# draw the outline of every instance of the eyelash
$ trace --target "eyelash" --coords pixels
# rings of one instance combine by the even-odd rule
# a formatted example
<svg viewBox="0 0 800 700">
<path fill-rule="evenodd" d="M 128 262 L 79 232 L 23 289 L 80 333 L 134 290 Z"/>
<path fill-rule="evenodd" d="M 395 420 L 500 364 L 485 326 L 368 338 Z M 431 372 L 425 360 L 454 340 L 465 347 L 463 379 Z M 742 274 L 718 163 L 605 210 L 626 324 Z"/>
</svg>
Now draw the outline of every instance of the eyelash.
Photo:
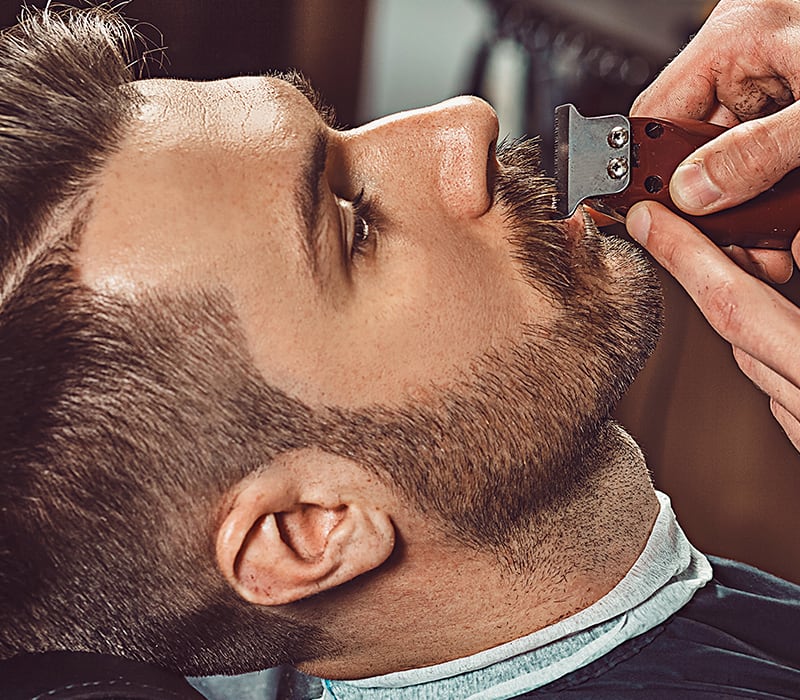
<svg viewBox="0 0 800 700">
<path fill-rule="evenodd" d="M 350 253 L 351 259 L 367 254 L 367 248 L 375 243 L 375 230 L 373 224 L 372 208 L 370 200 L 365 197 L 365 191 L 363 188 L 354 199 L 349 202 L 352 209 L 354 218 L 353 222 L 354 230 Z"/>
</svg>

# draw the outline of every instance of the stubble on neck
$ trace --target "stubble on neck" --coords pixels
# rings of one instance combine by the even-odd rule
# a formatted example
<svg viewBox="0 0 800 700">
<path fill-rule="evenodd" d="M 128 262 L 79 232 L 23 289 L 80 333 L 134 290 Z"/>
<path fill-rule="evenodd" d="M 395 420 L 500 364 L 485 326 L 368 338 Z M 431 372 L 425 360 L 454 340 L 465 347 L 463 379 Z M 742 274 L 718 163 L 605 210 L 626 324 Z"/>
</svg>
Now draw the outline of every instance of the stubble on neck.
<svg viewBox="0 0 800 700">
<path fill-rule="evenodd" d="M 303 666 L 302 670 L 324 677 L 354 679 L 433 665 L 468 656 L 530 634 L 585 609 L 607 594 L 625 576 L 645 547 L 660 508 L 642 454 L 633 439 L 617 424 L 611 421 L 602 428 L 586 458 L 594 461 L 592 474 L 579 497 L 549 513 L 532 516 L 527 528 L 515 534 L 508 560 L 459 545 L 426 531 L 424 519 L 402 524 L 405 531 L 415 534 L 403 542 L 400 560 L 362 584 L 357 598 L 368 604 L 354 607 L 346 595 L 338 602 L 350 611 L 340 607 L 330 627 L 344 625 L 351 633 L 335 658 L 319 659 Z M 325 610 L 337 609 L 336 601 L 327 600 Z"/>
</svg>

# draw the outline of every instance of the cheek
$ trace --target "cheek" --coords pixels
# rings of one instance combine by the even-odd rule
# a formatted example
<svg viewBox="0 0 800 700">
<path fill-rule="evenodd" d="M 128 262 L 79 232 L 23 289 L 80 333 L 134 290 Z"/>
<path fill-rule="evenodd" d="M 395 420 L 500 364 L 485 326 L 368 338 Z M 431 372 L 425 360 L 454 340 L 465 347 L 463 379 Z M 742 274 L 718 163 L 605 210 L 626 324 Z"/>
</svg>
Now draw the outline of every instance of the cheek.
<svg viewBox="0 0 800 700">
<path fill-rule="evenodd" d="M 248 336 L 256 362 L 268 382 L 313 406 L 332 405 L 353 408 L 378 403 L 392 407 L 423 396 L 432 386 L 443 387 L 463 378 L 471 363 L 491 349 L 501 350 L 520 341 L 524 323 L 553 316 L 553 310 L 523 278 L 512 261 L 500 228 L 496 225 L 485 230 L 434 232 L 424 235 L 387 237 L 374 260 L 362 262 L 348 285 L 342 285 L 331 298 L 321 300 L 312 287 L 288 279 L 297 272 L 285 270 L 281 279 L 270 276 L 270 290 L 260 297 L 270 301 L 251 308 Z"/>
<path fill-rule="evenodd" d="M 465 370 L 476 359 L 491 349 L 501 349 L 520 340 L 524 323 L 546 314 L 549 310 L 531 287 L 521 280 L 510 260 L 506 244 L 499 246 L 464 241 L 455 236 L 439 245 L 426 245 L 397 241 L 382 251 L 378 261 L 357 283 L 353 299 L 340 313 L 327 336 L 326 353 L 320 354 L 319 367 L 327 369 L 320 383 L 328 388 L 327 399 L 338 398 L 337 403 L 356 405 L 378 402 L 389 405 L 402 402 L 433 385 L 442 386 L 462 378 Z"/>
</svg>

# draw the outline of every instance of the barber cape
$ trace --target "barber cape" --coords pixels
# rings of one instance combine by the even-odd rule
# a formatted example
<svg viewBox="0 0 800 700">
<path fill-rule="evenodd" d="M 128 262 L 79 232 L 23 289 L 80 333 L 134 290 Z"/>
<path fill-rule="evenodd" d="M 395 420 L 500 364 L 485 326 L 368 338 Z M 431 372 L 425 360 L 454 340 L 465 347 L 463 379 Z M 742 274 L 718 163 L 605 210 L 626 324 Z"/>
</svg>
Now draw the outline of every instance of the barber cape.
<svg viewBox="0 0 800 700">
<path fill-rule="evenodd" d="M 615 588 L 587 609 L 529 635 L 477 654 L 434 666 L 353 681 L 322 680 L 322 700 L 502 700 L 513 698 L 568 698 L 592 700 L 634 698 L 800 698 L 800 588 L 752 568 L 724 560 L 705 557 L 690 544 L 677 522 L 668 497 L 659 492 L 660 511 L 643 553 Z"/>
</svg>

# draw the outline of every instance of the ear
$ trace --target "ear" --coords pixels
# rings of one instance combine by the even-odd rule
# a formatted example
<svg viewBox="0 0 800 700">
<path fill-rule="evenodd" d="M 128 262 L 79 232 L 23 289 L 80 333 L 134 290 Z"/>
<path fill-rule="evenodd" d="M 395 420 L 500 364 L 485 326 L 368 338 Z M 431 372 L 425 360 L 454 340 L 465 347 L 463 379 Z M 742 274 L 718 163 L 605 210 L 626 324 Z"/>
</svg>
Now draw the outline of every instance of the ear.
<svg viewBox="0 0 800 700">
<path fill-rule="evenodd" d="M 333 588 L 381 565 L 393 553 L 396 531 L 382 495 L 383 489 L 353 461 L 315 449 L 307 448 L 282 454 L 263 469 L 240 482 L 231 494 L 217 534 L 216 549 L 218 565 L 228 581 L 241 597 L 250 602 L 262 605 L 282 605 Z"/>
</svg>

